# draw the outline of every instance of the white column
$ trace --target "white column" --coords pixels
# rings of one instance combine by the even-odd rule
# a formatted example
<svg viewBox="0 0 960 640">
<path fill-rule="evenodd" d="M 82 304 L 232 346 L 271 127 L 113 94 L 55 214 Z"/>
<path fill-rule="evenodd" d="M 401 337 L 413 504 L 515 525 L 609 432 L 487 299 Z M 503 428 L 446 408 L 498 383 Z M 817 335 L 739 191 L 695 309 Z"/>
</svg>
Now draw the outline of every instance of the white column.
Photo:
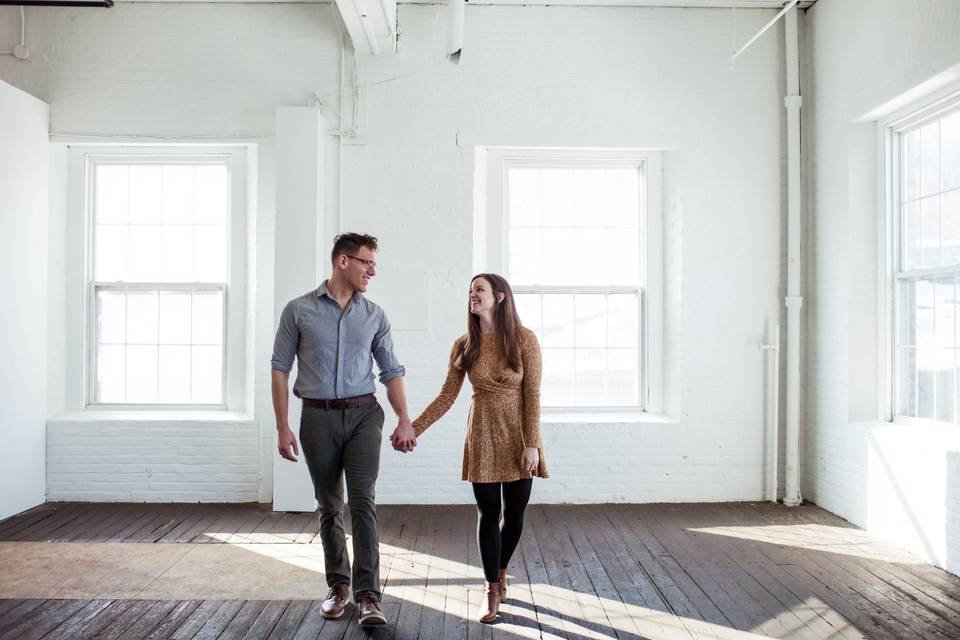
<svg viewBox="0 0 960 640">
<path fill-rule="evenodd" d="M 278 107 L 276 113 L 275 197 L 276 201 L 274 328 L 287 302 L 317 287 L 325 276 L 327 261 L 325 255 L 330 244 L 325 215 L 323 184 L 325 132 L 319 111 L 312 107 Z M 316 506 L 313 489 L 302 451 L 296 464 L 282 459 L 274 445 L 273 458 L 273 507 L 275 511 L 313 511 Z M 299 399 L 292 395 L 292 387 L 297 371 L 295 366 L 290 375 L 291 389 L 288 421 L 294 433 L 298 432 L 301 407 Z"/>
</svg>

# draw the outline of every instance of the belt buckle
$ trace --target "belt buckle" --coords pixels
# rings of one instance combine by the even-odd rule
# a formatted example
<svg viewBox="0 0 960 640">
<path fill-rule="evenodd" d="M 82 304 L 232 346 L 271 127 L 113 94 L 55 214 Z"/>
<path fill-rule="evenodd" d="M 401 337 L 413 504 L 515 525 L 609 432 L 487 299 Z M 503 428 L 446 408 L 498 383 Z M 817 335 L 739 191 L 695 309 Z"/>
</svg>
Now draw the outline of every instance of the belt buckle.
<svg viewBox="0 0 960 640">
<path fill-rule="evenodd" d="M 350 398 L 345 401 L 347 409 L 348 408 L 355 408 L 359 407 L 359 398 L 353 397 L 355 398 Z"/>
</svg>

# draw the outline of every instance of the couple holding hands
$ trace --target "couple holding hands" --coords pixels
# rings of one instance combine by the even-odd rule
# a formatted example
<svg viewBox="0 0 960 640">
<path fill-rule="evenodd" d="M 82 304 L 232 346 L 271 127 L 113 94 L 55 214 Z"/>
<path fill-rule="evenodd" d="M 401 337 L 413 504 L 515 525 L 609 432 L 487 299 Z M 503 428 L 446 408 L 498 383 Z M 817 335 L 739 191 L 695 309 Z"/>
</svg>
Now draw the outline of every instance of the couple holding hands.
<svg viewBox="0 0 960 640">
<path fill-rule="evenodd" d="M 300 448 L 287 420 L 289 373 L 296 357 L 298 370 L 293 393 L 303 401 L 299 435 L 319 506 L 320 530 L 329 592 L 321 605 L 321 614 L 328 619 L 342 616 L 352 590 L 360 625 L 384 624 L 379 577 L 379 536 L 375 500 L 384 414 L 374 394 L 373 360 L 399 424 L 389 438 L 395 451 L 412 452 L 424 431 L 451 408 L 467 376 L 473 388 L 463 459 L 462 479 L 471 482 L 478 509 L 477 539 L 486 583 L 478 620 L 492 623 L 506 594 L 506 568 L 519 541 L 533 477 L 547 478 L 539 432 L 541 357 L 535 334 L 521 325 L 508 281 L 494 274 L 478 274 L 469 284 L 467 333 L 453 342 L 445 381 L 437 398 L 411 423 L 403 383 L 405 370 L 394 355 L 389 321 L 382 309 L 362 296 L 376 272 L 377 238 L 350 232 L 336 237 L 331 255 L 333 275 L 316 289 L 288 303 L 282 312 L 272 355 L 272 394 L 277 423 L 279 455 L 295 462 Z M 344 477 L 352 522 L 354 562 L 351 571 L 343 525 Z"/>
</svg>

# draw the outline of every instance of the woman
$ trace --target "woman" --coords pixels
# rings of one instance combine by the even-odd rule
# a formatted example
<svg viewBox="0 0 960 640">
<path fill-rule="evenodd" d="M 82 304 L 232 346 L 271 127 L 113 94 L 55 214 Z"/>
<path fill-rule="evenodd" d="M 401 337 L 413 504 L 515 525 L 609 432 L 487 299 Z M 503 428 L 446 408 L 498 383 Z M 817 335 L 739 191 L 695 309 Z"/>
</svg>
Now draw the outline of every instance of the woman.
<svg viewBox="0 0 960 640">
<path fill-rule="evenodd" d="M 465 375 L 469 377 L 473 390 L 463 461 L 463 480 L 471 482 L 478 507 L 478 544 L 485 577 L 485 597 L 478 614 L 481 623 L 495 620 L 500 602 L 506 597 L 506 569 L 522 533 L 524 512 L 530 496 L 533 476 L 547 478 L 539 432 L 541 365 L 540 349 L 535 335 L 520 324 L 510 286 L 503 277 L 493 274 L 479 274 L 472 279 L 468 303 L 468 333 L 456 340 L 451 351 L 447 376 L 439 395 L 412 424 L 417 437 L 449 410 L 460 391 Z M 503 523 L 501 528 L 501 494 L 503 499 Z"/>
</svg>

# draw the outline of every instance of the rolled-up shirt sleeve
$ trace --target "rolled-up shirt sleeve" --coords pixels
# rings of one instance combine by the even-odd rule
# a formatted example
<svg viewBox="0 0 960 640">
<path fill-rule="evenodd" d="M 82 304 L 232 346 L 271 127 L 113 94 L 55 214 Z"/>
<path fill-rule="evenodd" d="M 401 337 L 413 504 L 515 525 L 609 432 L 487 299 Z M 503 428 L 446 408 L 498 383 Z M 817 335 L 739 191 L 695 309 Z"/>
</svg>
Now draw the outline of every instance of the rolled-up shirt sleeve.
<svg viewBox="0 0 960 640">
<path fill-rule="evenodd" d="M 271 368 L 283 372 L 289 372 L 292 368 L 299 344 L 300 334 L 294 303 L 292 301 L 285 306 L 281 316 L 275 339 L 271 363 Z"/>
<path fill-rule="evenodd" d="M 405 368 L 400 364 L 395 355 L 391 334 L 391 327 L 385 313 L 380 309 L 380 326 L 374 337 L 371 347 L 373 356 L 378 365 L 380 382 L 384 384 L 398 377 L 405 375 Z"/>
</svg>

